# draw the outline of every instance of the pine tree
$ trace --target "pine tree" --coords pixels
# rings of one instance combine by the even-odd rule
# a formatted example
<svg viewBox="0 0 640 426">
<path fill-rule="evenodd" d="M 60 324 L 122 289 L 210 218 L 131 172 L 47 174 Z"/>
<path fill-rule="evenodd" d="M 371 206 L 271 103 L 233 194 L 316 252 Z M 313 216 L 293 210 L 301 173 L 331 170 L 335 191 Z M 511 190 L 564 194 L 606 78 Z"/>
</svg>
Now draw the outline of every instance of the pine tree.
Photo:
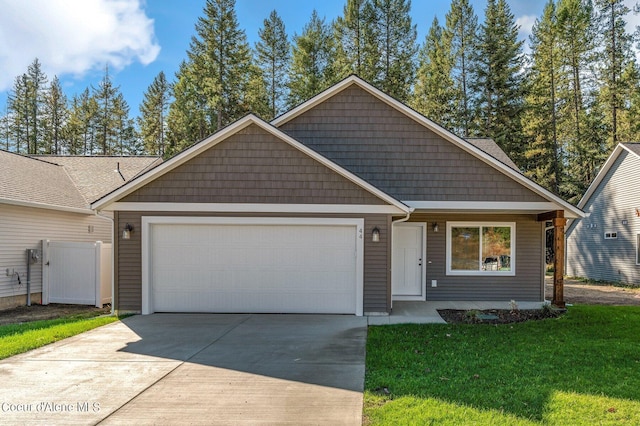
<svg viewBox="0 0 640 426">
<path fill-rule="evenodd" d="M 473 107 L 474 95 L 470 88 L 473 77 L 474 61 L 474 52 L 476 48 L 478 33 L 477 17 L 468 0 L 453 0 L 446 16 L 445 37 L 450 40 L 451 52 L 453 59 L 453 68 L 452 73 L 455 84 L 455 106 L 452 121 L 452 130 L 459 132 L 465 137 L 470 137 L 473 120 Z"/>
<path fill-rule="evenodd" d="M 450 39 L 444 35 L 443 29 L 439 24 L 438 18 L 434 18 L 423 47 L 419 53 L 419 65 L 415 87 L 411 103 L 412 107 L 430 119 L 440 124 L 446 128 L 451 129 L 454 121 L 453 112 L 456 100 L 453 81 L 451 77 L 453 65 L 453 59 L 451 53 Z"/>
<path fill-rule="evenodd" d="M 40 143 L 43 131 L 43 108 L 44 98 L 48 80 L 46 75 L 42 70 L 41 64 L 37 58 L 29 66 L 27 72 L 27 97 L 29 120 L 28 118 L 29 128 L 27 135 L 28 152 L 32 154 L 37 154 L 47 152 L 46 147 L 42 147 Z"/>
<path fill-rule="evenodd" d="M 64 140 L 63 131 L 68 115 L 67 97 L 63 91 L 59 79 L 55 75 L 45 94 L 43 107 L 44 111 L 44 141 L 47 148 L 47 153 L 58 155 L 63 154 L 63 149 L 62 145 Z"/>
<path fill-rule="evenodd" d="M 163 156 L 165 155 L 165 149 L 166 129 L 167 125 L 166 118 L 169 105 L 169 100 L 170 87 L 166 80 L 164 72 L 160 71 L 144 94 L 144 98 L 140 106 L 140 115 L 137 120 L 145 151 L 149 154 Z"/>
<path fill-rule="evenodd" d="M 559 82 L 562 77 L 561 72 L 561 55 L 555 1 L 549 0 L 544 9 L 542 17 L 535 22 L 530 38 L 531 53 L 531 64 L 527 73 L 528 90 L 525 100 L 525 111 L 523 117 L 523 128 L 528 144 L 525 154 L 525 174 L 546 188 L 556 193 L 560 193 L 560 186 L 562 178 L 561 166 L 563 162 L 562 157 L 562 150 L 558 135 L 559 122 L 558 105 L 558 98 Z"/>
<path fill-rule="evenodd" d="M 294 36 L 292 62 L 289 78 L 289 94 L 287 100 L 288 105 L 292 107 L 309 99 L 328 87 L 330 79 L 331 66 L 333 58 L 333 52 L 332 33 L 324 18 L 320 19 L 316 11 L 314 10 L 309 21 L 303 28 L 302 34 Z"/>
<path fill-rule="evenodd" d="M 78 122 L 78 130 L 80 138 L 80 143 L 76 151 L 85 155 L 93 155 L 96 151 L 98 129 L 101 121 L 100 108 L 96 99 L 90 92 L 87 87 L 72 104 L 71 119 Z"/>
<path fill-rule="evenodd" d="M 375 81 L 378 76 L 377 61 L 379 54 L 377 47 L 377 26 L 375 20 L 375 12 L 371 0 L 348 0 L 343 10 L 343 16 L 339 16 L 333 24 L 333 28 L 335 47 L 335 61 L 333 65 L 333 70 L 336 82 L 354 73 L 367 81 Z"/>
<path fill-rule="evenodd" d="M 376 41 L 379 58 L 376 67 L 379 73 L 373 81 L 379 88 L 402 102 L 408 101 L 415 76 L 416 68 L 416 56 L 418 49 L 416 42 L 417 33 L 416 26 L 412 24 L 410 12 L 411 6 L 411 0 L 372 0 L 374 15 Z"/>
<path fill-rule="evenodd" d="M 135 129 L 134 120 L 129 117 L 130 108 L 122 93 L 118 92 L 114 98 L 113 103 L 114 145 L 113 143 L 112 154 L 123 155 L 135 155 L 140 153 L 144 150 L 138 146 L 138 140 L 137 133 Z"/>
<path fill-rule="evenodd" d="M 9 131 L 10 137 L 13 141 L 13 146 L 16 153 L 20 153 L 29 154 L 28 136 L 30 128 L 29 124 L 30 114 L 30 110 L 28 94 L 28 78 L 25 73 L 15 78 L 13 87 L 9 94 L 8 99 Z"/>
<path fill-rule="evenodd" d="M 116 147 L 114 142 L 116 130 L 115 128 L 116 124 L 114 120 L 115 104 L 114 106 L 115 99 L 119 92 L 119 88 L 113 85 L 107 65 L 104 75 L 97 88 L 93 88 L 93 97 L 97 103 L 98 107 L 98 115 L 99 125 L 97 131 L 97 143 L 99 148 L 99 152 L 103 155 L 110 155 L 114 151 Z"/>
<path fill-rule="evenodd" d="M 475 79 L 473 87 L 476 91 L 478 96 L 476 103 L 479 131 L 481 135 L 493 138 L 500 147 L 519 165 L 523 164 L 522 153 L 522 132 L 521 125 L 522 103 L 522 78 L 521 71 L 523 64 L 522 41 L 518 41 L 518 28 L 506 0 L 489 0 L 485 13 L 485 20 L 480 29 L 475 59 L 476 67 L 474 71 Z"/>
<path fill-rule="evenodd" d="M 258 65 L 261 69 L 269 99 L 268 112 L 266 119 L 270 120 L 283 112 L 286 95 L 287 82 L 286 79 L 288 74 L 290 61 L 290 45 L 286 32 L 284 23 L 275 10 L 273 10 L 268 19 L 264 20 L 263 27 L 259 31 L 259 40 L 255 47 Z"/>
<path fill-rule="evenodd" d="M 624 90 L 623 72 L 627 66 L 633 59 L 633 54 L 631 48 L 633 38 L 625 29 L 625 17 L 629 14 L 630 10 L 625 4 L 624 0 L 594 0 L 598 11 L 601 39 L 601 43 L 604 47 L 602 53 L 600 78 L 602 83 L 600 94 L 608 109 L 607 120 L 610 131 L 609 144 L 611 150 L 619 142 L 618 128 L 618 111 L 624 107 L 625 101 L 623 94 Z"/>
</svg>

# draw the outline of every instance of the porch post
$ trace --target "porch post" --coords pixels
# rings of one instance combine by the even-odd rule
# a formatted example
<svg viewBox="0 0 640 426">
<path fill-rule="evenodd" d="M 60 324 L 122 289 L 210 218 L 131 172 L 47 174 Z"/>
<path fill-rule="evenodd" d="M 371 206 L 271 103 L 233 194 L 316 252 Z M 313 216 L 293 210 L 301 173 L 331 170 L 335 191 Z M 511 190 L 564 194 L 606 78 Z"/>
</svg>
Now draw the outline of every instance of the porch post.
<svg viewBox="0 0 640 426">
<path fill-rule="evenodd" d="M 564 274 L 565 252 L 565 235 L 564 230 L 566 223 L 566 219 L 563 217 L 557 217 L 553 219 L 554 233 L 554 250 L 555 254 L 554 259 L 554 276 L 553 297 L 552 304 L 559 308 L 565 308 L 565 304 L 563 290 L 563 286 L 564 282 L 563 278 Z M 559 211 L 559 216 L 564 216 L 562 211 Z"/>
</svg>

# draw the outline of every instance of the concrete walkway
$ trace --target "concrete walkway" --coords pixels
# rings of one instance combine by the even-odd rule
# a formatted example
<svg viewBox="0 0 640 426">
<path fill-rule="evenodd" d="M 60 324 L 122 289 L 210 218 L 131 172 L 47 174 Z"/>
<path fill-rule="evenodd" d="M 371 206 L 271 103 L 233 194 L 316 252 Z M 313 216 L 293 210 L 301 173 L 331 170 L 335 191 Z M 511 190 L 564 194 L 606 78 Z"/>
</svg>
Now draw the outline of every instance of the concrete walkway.
<svg viewBox="0 0 640 426">
<path fill-rule="evenodd" d="M 400 324 L 406 323 L 423 324 L 430 323 L 441 324 L 446 323 L 436 311 L 443 309 L 468 310 L 512 309 L 510 302 L 502 301 L 444 301 L 440 302 L 436 301 L 393 301 L 393 307 L 392 314 L 387 316 L 372 316 L 368 317 L 368 325 Z M 517 302 L 518 309 L 524 310 L 533 309 L 540 309 L 544 302 Z"/>
<path fill-rule="evenodd" d="M 362 400 L 367 319 L 363 317 L 320 315 L 215 315 L 156 314 L 147 316 L 135 316 L 27 353 L 0 361 L 0 424 L 167 424 L 309 424 L 360 425 L 362 421 Z"/>
</svg>

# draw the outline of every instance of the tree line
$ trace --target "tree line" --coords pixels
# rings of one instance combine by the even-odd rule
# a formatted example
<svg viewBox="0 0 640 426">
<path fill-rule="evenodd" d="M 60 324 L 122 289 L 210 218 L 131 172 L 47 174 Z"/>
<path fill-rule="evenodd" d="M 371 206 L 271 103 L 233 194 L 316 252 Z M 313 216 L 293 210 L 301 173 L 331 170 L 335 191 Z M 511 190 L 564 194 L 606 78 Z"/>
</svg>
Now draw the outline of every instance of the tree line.
<svg viewBox="0 0 640 426">
<path fill-rule="evenodd" d="M 56 76 L 49 82 L 37 58 L 13 84 L 4 116 L 0 117 L 0 142 L 4 149 L 26 154 L 95 155 L 153 154 L 166 157 L 178 152 L 251 111 L 268 121 L 354 73 L 461 137 L 491 137 L 527 175 L 551 191 L 576 203 L 593 179 L 600 165 L 618 142 L 640 140 L 640 72 L 635 55 L 637 34 L 626 31 L 625 24 L 631 11 L 622 0 L 548 0 L 527 41 L 531 52 L 524 55 L 524 41 L 518 41 L 518 27 L 507 0 L 488 0 L 481 25 L 469 0 L 453 0 L 442 24 L 435 17 L 422 44 L 417 43 L 417 29 L 410 16 L 411 0 L 347 0 L 341 16 L 329 23 L 314 11 L 300 33 L 290 37 L 276 9 L 264 21 L 254 47 L 250 45 L 236 18 L 235 0 L 207 0 L 186 54 L 172 82 L 161 71 L 145 91 L 138 118 L 130 118 L 130 108 L 106 69 L 100 84 L 68 99 Z"/>
</svg>

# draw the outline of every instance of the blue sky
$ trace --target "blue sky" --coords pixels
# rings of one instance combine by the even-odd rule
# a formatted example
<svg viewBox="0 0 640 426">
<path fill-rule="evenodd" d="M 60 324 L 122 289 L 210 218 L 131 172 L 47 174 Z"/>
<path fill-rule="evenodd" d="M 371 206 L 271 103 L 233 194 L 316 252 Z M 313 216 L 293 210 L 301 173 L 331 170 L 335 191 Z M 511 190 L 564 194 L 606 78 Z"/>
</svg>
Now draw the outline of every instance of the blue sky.
<svg viewBox="0 0 640 426">
<path fill-rule="evenodd" d="M 180 62 L 185 58 L 191 37 L 195 34 L 194 25 L 203 12 L 205 0 L 0 0 L 0 114 L 4 113 L 7 95 L 17 75 L 24 73 L 35 57 L 39 58 L 50 80 L 55 74 L 59 77 L 68 96 L 81 92 L 88 86 L 96 86 L 103 74 L 105 64 L 109 64 L 112 79 L 120 88 L 131 108 L 132 115 L 136 115 L 144 92 L 157 74 L 162 71 L 172 80 Z M 329 22 L 341 14 L 346 0 L 236 0 L 236 10 L 240 26 L 244 29 L 252 46 L 258 38 L 258 31 L 271 10 L 276 9 L 283 20 L 290 38 L 301 31 L 314 9 Z M 411 15 L 418 29 L 418 40 L 421 44 L 435 15 L 443 23 L 450 4 L 450 0 L 413 0 Z M 510 7 L 521 27 L 521 37 L 526 38 L 536 16 L 541 14 L 545 0 L 509 0 Z M 481 21 L 486 7 L 486 0 L 470 0 Z"/>
</svg>

